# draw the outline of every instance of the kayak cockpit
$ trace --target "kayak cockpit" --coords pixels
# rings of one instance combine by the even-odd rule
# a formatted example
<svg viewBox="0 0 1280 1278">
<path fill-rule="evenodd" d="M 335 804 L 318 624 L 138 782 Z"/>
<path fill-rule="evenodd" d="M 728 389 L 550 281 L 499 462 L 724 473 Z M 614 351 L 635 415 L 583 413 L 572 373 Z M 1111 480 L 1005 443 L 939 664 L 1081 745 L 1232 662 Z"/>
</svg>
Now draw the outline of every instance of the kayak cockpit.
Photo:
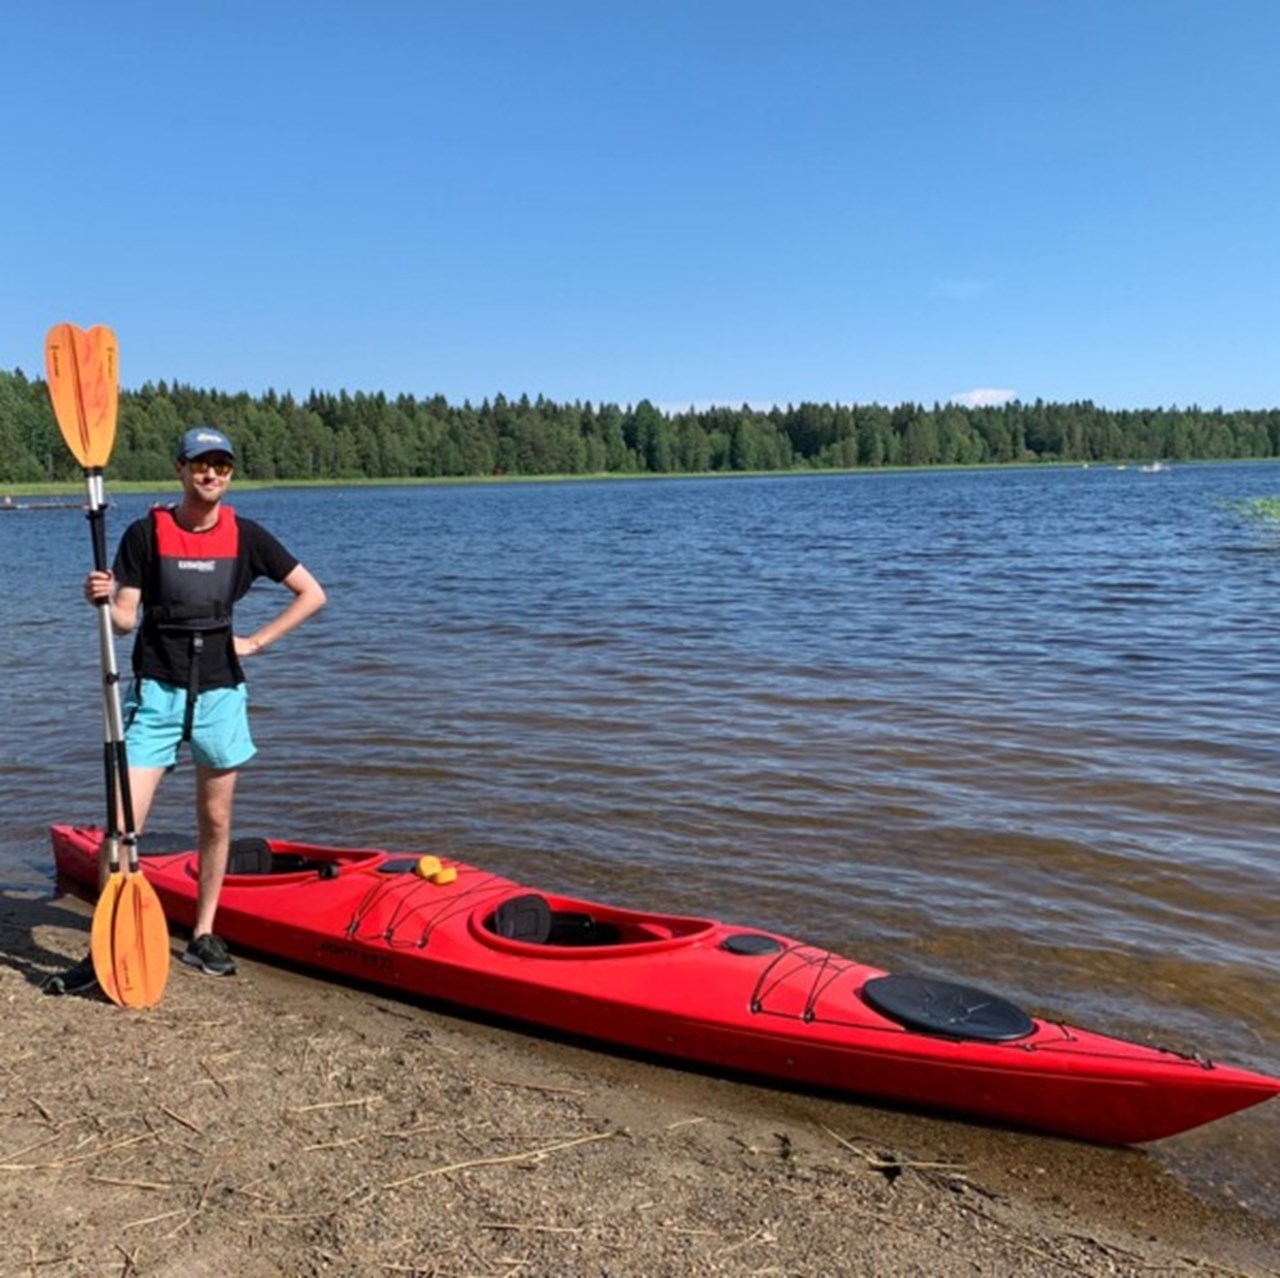
<svg viewBox="0 0 1280 1278">
<path fill-rule="evenodd" d="M 570 898 L 518 891 L 496 905 L 489 902 L 475 910 L 469 919 L 471 935 L 490 948 L 540 957 L 618 957 L 631 953 L 680 948 L 710 935 L 720 926 L 711 920 L 684 916 L 643 913 L 589 903 Z"/>
<path fill-rule="evenodd" d="M 279 886 L 314 879 L 335 879 L 344 874 L 379 865 L 391 859 L 386 851 L 329 847 L 256 837 L 241 837 L 231 841 L 227 867 L 227 886 L 233 888 Z M 185 868 L 190 877 L 198 877 L 198 857 L 188 834 L 146 833 L 139 840 L 139 854 L 144 861 L 165 859 L 186 857 Z"/>
</svg>

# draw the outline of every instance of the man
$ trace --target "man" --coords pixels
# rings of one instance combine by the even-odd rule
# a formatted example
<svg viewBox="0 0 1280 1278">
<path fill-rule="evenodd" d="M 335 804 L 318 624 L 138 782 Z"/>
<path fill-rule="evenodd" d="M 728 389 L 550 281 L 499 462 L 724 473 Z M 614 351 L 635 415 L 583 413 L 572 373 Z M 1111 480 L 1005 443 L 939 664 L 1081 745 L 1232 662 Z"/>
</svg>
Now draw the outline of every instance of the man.
<svg viewBox="0 0 1280 1278">
<path fill-rule="evenodd" d="M 234 975 L 235 964 L 213 926 L 228 859 L 235 787 L 239 769 L 257 752 L 250 735 L 242 660 L 257 657 L 325 605 L 325 593 L 315 577 L 261 525 L 238 516 L 223 503 L 236 465 L 233 444 L 222 431 L 201 427 L 185 432 L 174 463 L 183 493 L 177 506 L 156 508 L 126 529 L 111 572 L 92 572 L 85 581 L 84 594 L 89 603 L 109 602 L 113 630 L 119 635 L 137 632 L 132 660 L 134 680 L 123 710 L 135 828 L 142 829 L 162 776 L 176 764 L 181 744 L 189 743 L 196 770 L 196 811 L 200 868 L 196 923 L 182 961 L 210 975 Z M 260 576 L 283 584 L 294 596 L 279 614 L 248 637 L 233 633 L 232 607 Z M 86 992 L 96 984 L 91 955 L 45 984 L 51 994 Z M 105 858 L 100 862 L 100 888 L 105 884 L 108 868 Z"/>
</svg>

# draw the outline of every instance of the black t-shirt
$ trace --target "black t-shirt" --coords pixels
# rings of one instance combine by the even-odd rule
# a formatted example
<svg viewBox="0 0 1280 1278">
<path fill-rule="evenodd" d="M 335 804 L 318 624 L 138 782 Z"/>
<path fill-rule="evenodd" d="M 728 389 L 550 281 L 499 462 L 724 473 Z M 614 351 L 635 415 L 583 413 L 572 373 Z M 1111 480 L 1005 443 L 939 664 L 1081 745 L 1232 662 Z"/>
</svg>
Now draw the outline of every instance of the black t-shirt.
<svg viewBox="0 0 1280 1278">
<path fill-rule="evenodd" d="M 159 603 L 159 567 L 153 518 L 149 515 L 130 524 L 117 550 L 113 570 L 118 586 L 140 589 L 143 612 L 133 651 L 133 674 L 183 688 L 189 684 L 191 637 L 147 624 L 146 609 Z M 234 600 L 243 598 L 260 576 L 280 583 L 300 562 L 264 527 L 237 514 L 236 519 L 239 534 Z M 231 627 L 205 635 L 200 661 L 198 686 L 202 689 L 231 687 L 243 681 L 244 676 L 235 655 Z"/>
</svg>

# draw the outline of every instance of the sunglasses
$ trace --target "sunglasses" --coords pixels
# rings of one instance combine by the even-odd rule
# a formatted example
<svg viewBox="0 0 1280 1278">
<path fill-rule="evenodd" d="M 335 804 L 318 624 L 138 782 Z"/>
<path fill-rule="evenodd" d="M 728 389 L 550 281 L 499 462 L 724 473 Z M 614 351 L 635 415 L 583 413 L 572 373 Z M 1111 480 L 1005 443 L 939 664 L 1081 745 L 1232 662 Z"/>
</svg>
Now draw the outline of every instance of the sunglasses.
<svg viewBox="0 0 1280 1278">
<path fill-rule="evenodd" d="M 212 462 L 201 459 L 194 459 L 187 463 L 193 474 L 199 475 L 210 471 L 220 477 L 227 477 L 234 471 L 234 463 L 227 461 Z"/>
</svg>

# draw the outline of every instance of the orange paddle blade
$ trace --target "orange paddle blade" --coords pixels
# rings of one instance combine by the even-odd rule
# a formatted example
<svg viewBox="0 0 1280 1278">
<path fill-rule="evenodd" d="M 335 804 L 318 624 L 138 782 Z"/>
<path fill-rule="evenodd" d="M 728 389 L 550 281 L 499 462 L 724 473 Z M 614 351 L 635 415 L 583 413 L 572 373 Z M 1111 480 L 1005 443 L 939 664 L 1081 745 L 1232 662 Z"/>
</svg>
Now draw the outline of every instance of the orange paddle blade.
<svg viewBox="0 0 1280 1278">
<path fill-rule="evenodd" d="M 84 469 L 103 468 L 111 454 L 116 430 L 119 392 L 118 347 L 114 333 L 105 326 L 97 326 L 86 332 L 68 322 L 50 328 L 45 345 L 47 382 L 56 418 L 67 445 Z"/>
<path fill-rule="evenodd" d="M 167 981 L 170 963 L 169 935 L 163 910 L 152 886 L 141 873 L 111 875 L 95 910 L 91 936 L 91 952 L 100 987 L 116 1005 L 133 1008 L 153 1007 L 162 997 Z"/>
<path fill-rule="evenodd" d="M 109 877 L 98 898 L 93 917 L 91 931 L 91 956 L 100 987 L 112 1002 L 122 1005 L 114 967 L 113 952 L 114 922 L 125 880 L 124 874 L 117 869 Z"/>
</svg>

